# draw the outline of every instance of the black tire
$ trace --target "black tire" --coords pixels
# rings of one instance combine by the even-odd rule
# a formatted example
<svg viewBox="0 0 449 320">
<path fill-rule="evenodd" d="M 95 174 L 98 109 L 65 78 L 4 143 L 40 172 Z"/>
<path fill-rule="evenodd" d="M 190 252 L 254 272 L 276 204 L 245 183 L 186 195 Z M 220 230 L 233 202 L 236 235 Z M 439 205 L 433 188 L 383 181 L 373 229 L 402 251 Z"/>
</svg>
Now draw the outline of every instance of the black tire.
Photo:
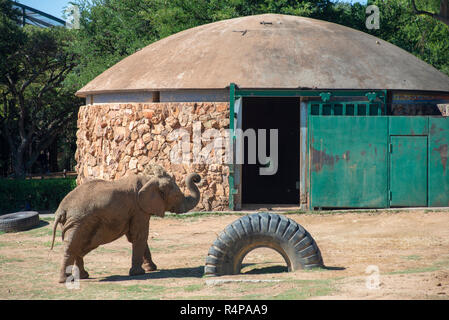
<svg viewBox="0 0 449 320">
<path fill-rule="evenodd" d="M 8 214 L 0 216 L 0 231 L 7 232 L 15 232 L 27 230 L 39 225 L 39 216 L 38 212 L 32 211 L 27 211 L 23 212 L 20 212 Z"/>
<path fill-rule="evenodd" d="M 240 273 L 242 261 L 247 254 L 254 249 L 261 247 L 267 247 L 275 250 L 282 255 L 288 267 L 288 272 L 303 269 L 309 269 L 317 267 L 323 267 L 323 262 L 320 250 L 311 235 L 300 225 L 294 221 L 282 215 L 270 213 L 257 213 L 242 217 L 227 226 L 213 243 L 209 250 L 207 257 L 204 271 L 206 276 L 213 276 L 237 274 Z"/>
</svg>

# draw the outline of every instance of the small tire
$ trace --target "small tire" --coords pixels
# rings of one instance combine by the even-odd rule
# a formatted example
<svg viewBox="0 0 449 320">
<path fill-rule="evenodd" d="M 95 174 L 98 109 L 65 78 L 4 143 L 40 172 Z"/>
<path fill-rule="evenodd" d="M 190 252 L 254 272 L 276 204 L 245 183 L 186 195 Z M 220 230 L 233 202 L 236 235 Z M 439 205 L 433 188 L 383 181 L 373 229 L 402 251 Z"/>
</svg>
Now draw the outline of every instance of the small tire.
<svg viewBox="0 0 449 320">
<path fill-rule="evenodd" d="M 239 274 L 244 257 L 251 251 L 257 248 L 264 247 L 271 248 L 281 254 L 287 265 L 289 272 L 304 269 L 309 269 L 319 267 L 323 267 L 323 262 L 321 253 L 315 241 L 309 233 L 300 225 L 294 221 L 282 215 L 264 212 L 244 216 L 230 224 L 225 228 L 211 246 L 208 253 L 204 270 L 205 276 L 214 276 Z"/>
<path fill-rule="evenodd" d="M 5 232 L 15 232 L 24 231 L 32 228 L 38 225 L 40 221 L 38 212 L 32 211 L 25 211 L 23 212 L 18 212 L 4 215 L 0 216 L 0 231 Z"/>
</svg>

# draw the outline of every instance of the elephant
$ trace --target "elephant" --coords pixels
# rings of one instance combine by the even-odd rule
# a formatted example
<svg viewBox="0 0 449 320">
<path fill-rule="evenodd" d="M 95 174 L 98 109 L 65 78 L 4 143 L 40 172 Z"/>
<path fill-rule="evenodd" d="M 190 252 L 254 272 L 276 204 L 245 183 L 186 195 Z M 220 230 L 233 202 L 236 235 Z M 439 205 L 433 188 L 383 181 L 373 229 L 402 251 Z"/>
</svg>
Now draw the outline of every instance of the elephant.
<svg viewBox="0 0 449 320">
<path fill-rule="evenodd" d="M 196 173 L 189 174 L 185 179 L 190 195 L 184 195 L 173 178 L 160 165 L 152 164 L 147 166 L 142 174 L 131 174 L 114 181 L 109 181 L 97 179 L 88 181 L 78 186 L 64 197 L 55 213 L 51 249 L 53 249 L 58 223 L 62 225 L 62 239 L 64 243 L 64 253 L 59 282 L 64 283 L 71 274 L 72 266 L 78 267 L 80 279 L 85 279 L 90 276 L 84 268 L 84 256 L 99 246 L 113 241 L 125 235 L 132 246 L 132 264 L 129 272 L 130 276 L 140 275 L 158 269 L 152 260 L 148 245 L 149 221 L 152 215 L 163 217 L 167 211 L 179 214 L 184 213 L 194 208 L 200 200 L 200 193 L 197 184 L 201 181 L 201 177 Z"/>
</svg>

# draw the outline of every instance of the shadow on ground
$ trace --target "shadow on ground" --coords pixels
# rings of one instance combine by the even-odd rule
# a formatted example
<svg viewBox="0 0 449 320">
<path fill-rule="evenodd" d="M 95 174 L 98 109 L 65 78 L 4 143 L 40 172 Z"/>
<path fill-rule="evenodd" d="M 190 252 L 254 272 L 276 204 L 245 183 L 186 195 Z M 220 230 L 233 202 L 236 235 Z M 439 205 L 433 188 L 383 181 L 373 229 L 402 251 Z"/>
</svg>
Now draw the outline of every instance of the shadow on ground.
<svg viewBox="0 0 449 320">
<path fill-rule="evenodd" d="M 288 272 L 288 270 L 287 266 L 277 265 L 275 266 L 264 267 L 262 268 L 257 268 L 250 270 L 246 272 L 241 272 L 244 274 L 264 274 L 277 273 L 281 273 Z M 244 264 L 243 266 L 242 264 L 242 269 L 245 267 L 253 265 L 251 264 Z"/>
<path fill-rule="evenodd" d="M 279 273 L 288 272 L 288 267 L 284 265 L 277 265 L 275 266 L 271 266 L 260 268 L 256 268 L 243 273 L 245 274 L 262 274 Z M 314 270 L 344 270 L 347 268 L 342 267 L 324 266 L 323 267 L 315 269 L 311 269 Z M 254 264 L 244 264 L 243 266 L 242 264 L 242 269 L 245 267 L 253 265 Z"/>
<path fill-rule="evenodd" d="M 190 278 L 188 277 L 201 278 L 204 273 L 204 269 L 203 265 L 198 267 L 188 268 L 181 268 L 165 270 L 165 269 L 155 271 L 138 276 L 131 276 L 119 275 L 109 276 L 99 280 L 101 282 L 113 282 L 135 280 L 162 279 L 169 278 Z"/>
<path fill-rule="evenodd" d="M 336 267 L 328 266 L 324 266 L 320 269 L 329 270 L 335 270 L 339 271 L 342 270 L 346 270 L 346 268 L 344 267 Z"/>
<path fill-rule="evenodd" d="M 49 226 L 49 222 L 48 222 L 44 220 L 39 220 L 39 224 L 27 230 L 31 230 L 47 226 L 48 224 Z"/>
<path fill-rule="evenodd" d="M 115 282 L 135 280 L 163 279 L 170 278 L 202 278 L 204 274 L 204 266 L 199 266 L 197 267 L 187 268 L 165 269 L 159 270 L 142 275 L 138 276 L 120 275 L 115 275 L 109 276 L 99 280 L 101 282 Z M 242 274 L 268 274 L 288 272 L 287 266 L 276 265 L 278 266 L 272 266 L 254 269 L 250 270 Z M 341 267 L 335 267 L 325 266 L 320 270 L 344 270 L 347 268 Z M 254 265 L 256 264 L 243 264 L 242 268 Z"/>
</svg>

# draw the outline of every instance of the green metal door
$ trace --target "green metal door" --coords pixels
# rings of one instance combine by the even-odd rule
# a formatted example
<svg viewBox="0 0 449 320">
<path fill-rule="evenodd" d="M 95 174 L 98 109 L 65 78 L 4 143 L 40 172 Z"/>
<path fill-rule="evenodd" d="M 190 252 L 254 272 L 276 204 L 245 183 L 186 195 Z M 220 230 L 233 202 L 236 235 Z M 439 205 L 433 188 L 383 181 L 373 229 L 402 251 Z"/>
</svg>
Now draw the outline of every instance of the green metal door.
<svg viewBox="0 0 449 320">
<path fill-rule="evenodd" d="M 387 159 L 388 135 L 388 117 L 380 116 L 341 116 L 335 117 L 310 115 L 310 124 L 309 148 L 310 160 L 311 192 L 311 207 L 334 208 L 381 208 L 388 207 L 388 163 Z"/>
<path fill-rule="evenodd" d="M 449 155 L 449 118 L 436 118 L 430 117 L 429 120 L 429 195 L 429 206 L 436 207 L 445 207 L 449 206 L 449 161 L 448 163 Z"/>
<path fill-rule="evenodd" d="M 393 207 L 412 207 L 427 206 L 427 136 L 390 136 L 390 206 Z"/>
</svg>

